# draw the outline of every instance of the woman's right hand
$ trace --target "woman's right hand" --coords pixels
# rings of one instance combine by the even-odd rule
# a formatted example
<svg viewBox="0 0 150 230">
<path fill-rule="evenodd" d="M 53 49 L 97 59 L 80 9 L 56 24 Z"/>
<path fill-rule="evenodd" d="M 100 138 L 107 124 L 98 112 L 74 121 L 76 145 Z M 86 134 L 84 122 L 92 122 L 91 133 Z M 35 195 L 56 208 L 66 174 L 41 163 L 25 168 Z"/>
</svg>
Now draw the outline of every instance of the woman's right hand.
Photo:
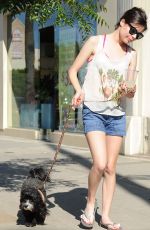
<svg viewBox="0 0 150 230">
<path fill-rule="evenodd" d="M 76 92 L 72 99 L 72 109 L 74 109 L 81 105 L 84 99 L 84 92 L 82 91 L 80 92 Z"/>
</svg>

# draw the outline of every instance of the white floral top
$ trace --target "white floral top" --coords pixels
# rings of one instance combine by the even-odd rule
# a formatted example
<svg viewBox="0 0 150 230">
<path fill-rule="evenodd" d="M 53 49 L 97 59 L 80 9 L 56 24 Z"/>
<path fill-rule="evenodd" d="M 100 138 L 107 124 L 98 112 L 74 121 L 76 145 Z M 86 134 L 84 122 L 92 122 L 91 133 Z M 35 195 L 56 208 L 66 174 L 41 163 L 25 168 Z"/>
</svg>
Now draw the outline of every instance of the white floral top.
<svg viewBox="0 0 150 230">
<path fill-rule="evenodd" d="M 126 55 L 119 60 L 115 61 L 111 61 L 109 58 L 105 53 L 104 48 L 104 36 L 106 35 L 100 35 L 99 38 L 99 43 L 95 54 L 92 60 L 88 63 L 86 76 L 84 81 L 83 88 L 85 94 L 85 98 L 84 103 L 89 109 L 95 112 L 102 114 L 118 116 L 125 114 L 125 109 L 123 105 L 123 99 L 118 100 L 118 94 L 119 94 L 118 90 L 118 86 L 120 82 L 124 79 L 124 74 L 125 72 L 128 68 L 132 55 L 132 50 L 129 46 Z"/>
</svg>

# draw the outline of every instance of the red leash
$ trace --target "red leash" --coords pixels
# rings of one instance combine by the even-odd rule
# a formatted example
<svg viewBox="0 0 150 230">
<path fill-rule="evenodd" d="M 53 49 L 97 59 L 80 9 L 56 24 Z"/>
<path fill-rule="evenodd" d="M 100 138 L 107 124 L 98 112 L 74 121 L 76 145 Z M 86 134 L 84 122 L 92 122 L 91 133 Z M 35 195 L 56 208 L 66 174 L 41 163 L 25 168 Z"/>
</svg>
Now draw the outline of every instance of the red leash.
<svg viewBox="0 0 150 230">
<path fill-rule="evenodd" d="M 50 169 L 49 169 L 46 177 L 44 182 L 45 184 L 52 170 L 54 165 L 56 162 L 58 154 L 60 150 L 64 135 L 67 127 L 70 114 L 72 106 L 73 105 L 69 105 L 69 107 L 68 111 L 66 115 L 65 121 L 61 135 L 57 146 L 56 149 L 56 153 L 55 151 L 54 157 L 52 161 Z"/>
</svg>

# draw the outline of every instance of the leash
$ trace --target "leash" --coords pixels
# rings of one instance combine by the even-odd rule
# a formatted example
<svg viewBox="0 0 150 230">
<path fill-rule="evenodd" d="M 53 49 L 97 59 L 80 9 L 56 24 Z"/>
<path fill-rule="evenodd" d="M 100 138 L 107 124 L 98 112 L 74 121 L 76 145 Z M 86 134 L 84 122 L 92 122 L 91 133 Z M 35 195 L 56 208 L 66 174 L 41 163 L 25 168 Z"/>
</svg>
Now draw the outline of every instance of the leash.
<svg viewBox="0 0 150 230">
<path fill-rule="evenodd" d="M 44 184 L 46 184 L 46 182 L 52 170 L 54 165 L 56 162 L 58 154 L 60 150 L 64 135 L 67 127 L 70 114 L 72 106 L 73 105 L 69 105 L 68 111 L 65 118 L 65 122 L 63 128 L 59 141 L 56 148 L 56 153 L 55 151 L 54 157 L 52 161 L 50 169 L 49 169 L 46 177 L 44 181 Z"/>
</svg>

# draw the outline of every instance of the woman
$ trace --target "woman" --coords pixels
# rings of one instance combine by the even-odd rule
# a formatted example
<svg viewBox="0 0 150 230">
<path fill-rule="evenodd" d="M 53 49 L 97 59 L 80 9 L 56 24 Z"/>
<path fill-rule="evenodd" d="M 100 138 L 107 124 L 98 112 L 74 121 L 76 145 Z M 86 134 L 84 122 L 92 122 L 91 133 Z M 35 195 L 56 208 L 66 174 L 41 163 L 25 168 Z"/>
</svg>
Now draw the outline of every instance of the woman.
<svg viewBox="0 0 150 230">
<path fill-rule="evenodd" d="M 112 33 L 108 34 L 93 36 L 88 39 L 82 48 L 79 54 L 70 68 L 68 73 L 71 82 L 76 92 L 72 100 L 72 106 L 76 107 L 83 103 L 83 121 L 85 134 L 91 153 L 93 161 L 93 164 L 88 177 L 88 191 L 87 202 L 85 210 L 81 216 L 81 223 L 86 227 L 92 228 L 95 217 L 95 211 L 94 209 L 96 193 L 101 179 L 103 176 L 102 193 L 102 210 L 100 224 L 102 227 L 110 230 L 117 230 L 121 228 L 120 224 L 116 224 L 110 219 L 109 215 L 116 182 L 116 177 L 115 173 L 117 160 L 123 137 L 126 133 L 125 112 L 123 105 L 124 97 L 133 98 L 136 90 L 135 86 L 128 90 L 127 85 L 124 80 L 127 70 L 133 73 L 136 69 L 137 59 L 136 51 L 127 44 L 143 37 L 143 33 L 147 28 L 147 17 L 145 13 L 141 8 L 134 7 L 125 12 L 116 25 L 115 29 Z M 87 60 L 88 64 L 87 72 L 82 89 L 79 83 L 77 76 L 78 71 Z"/>
</svg>

